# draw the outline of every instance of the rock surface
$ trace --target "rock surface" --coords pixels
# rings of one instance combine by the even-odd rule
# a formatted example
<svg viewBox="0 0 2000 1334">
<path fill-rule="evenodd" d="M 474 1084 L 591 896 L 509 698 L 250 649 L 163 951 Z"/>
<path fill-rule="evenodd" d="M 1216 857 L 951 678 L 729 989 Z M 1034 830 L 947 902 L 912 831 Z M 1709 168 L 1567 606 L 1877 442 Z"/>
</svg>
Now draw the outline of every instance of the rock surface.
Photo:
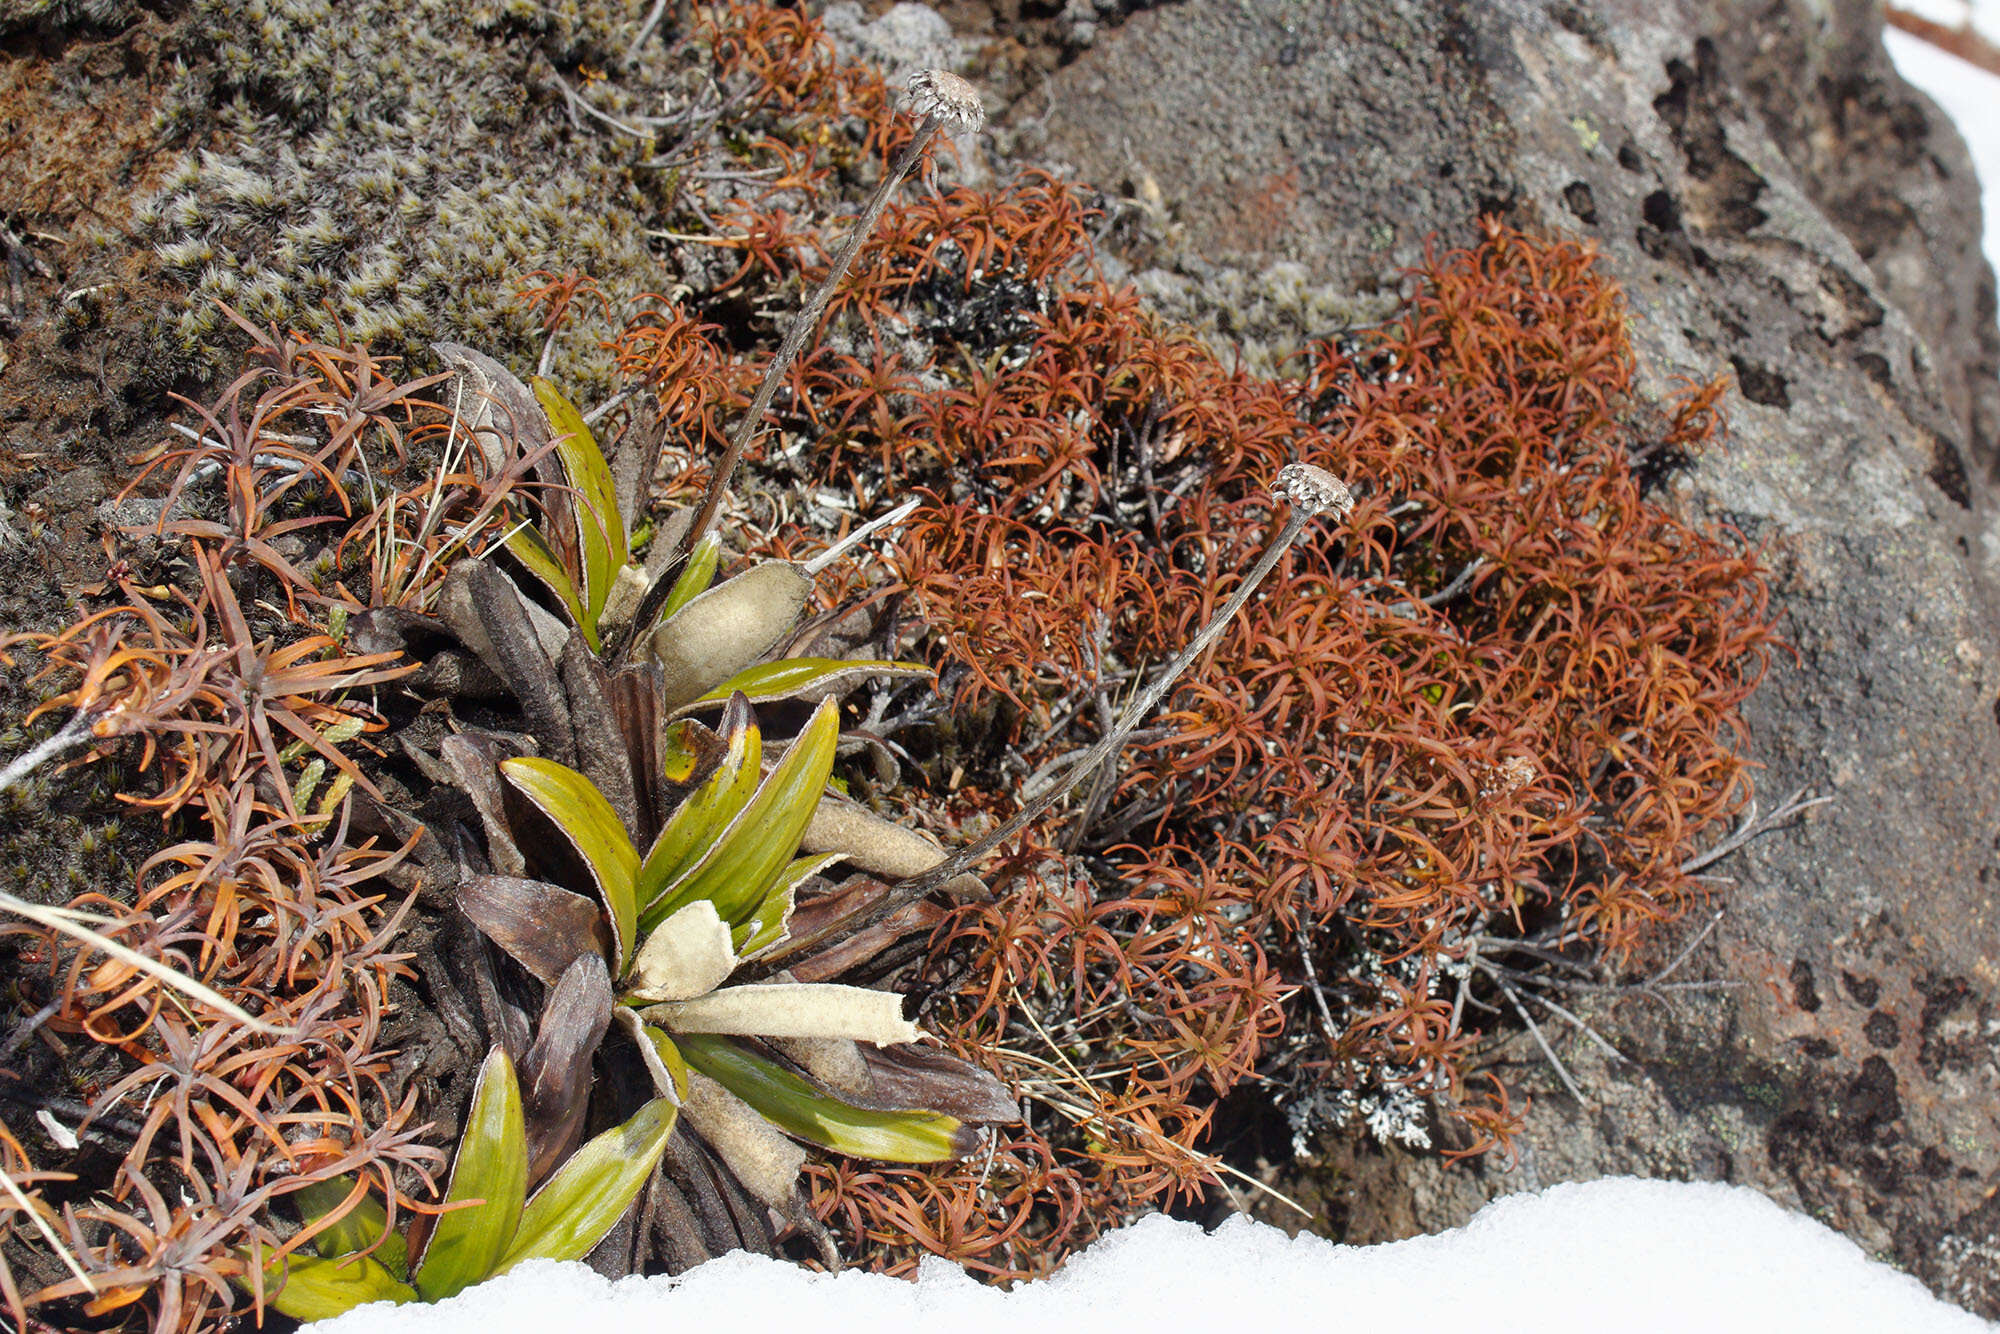
<svg viewBox="0 0 2000 1334">
<path fill-rule="evenodd" d="M 1143 284 L 1198 294 L 1291 261 L 1335 288 L 1390 291 L 1430 236 L 1463 244 L 1482 209 L 1589 237 L 1629 295 L 1643 393 L 1665 396 L 1679 378 L 1734 373 L 1733 439 L 1673 483 L 1686 511 L 1737 526 L 1767 549 L 1782 628 L 1798 657 L 1781 659 L 1748 709 L 1764 805 L 1807 786 L 1835 801 L 1725 862 L 1727 916 L 1686 966 L 1733 988 L 1682 996 L 1672 1011 L 1629 997 L 1588 1012 L 1628 1060 L 1611 1064 L 1571 1033 L 1558 1044 L 1589 1101 L 1580 1106 L 1524 1041 L 1508 1055 L 1512 1079 L 1535 1096 L 1519 1165 L 1454 1168 L 1373 1146 L 1333 1149 L 1309 1181 L 1336 1231 L 1357 1242 L 1458 1225 L 1495 1193 L 1619 1172 L 1743 1182 L 1823 1219 L 1977 1312 L 2000 1315 L 2000 914 L 2000 598 L 2000 546 L 1991 481 L 2000 460 L 2000 353 L 1992 277 L 1978 253 L 1978 194 L 1956 130 L 1890 69 L 1867 0 L 1698 3 L 1694 0 L 1328 5 L 1290 0 L 1206 0 L 1130 13 L 1003 117 L 1016 153 L 1062 162 L 1171 216 L 1180 248 L 1134 259 Z"/>
<path fill-rule="evenodd" d="M 1807 784 L 1837 800 L 1716 869 L 1736 876 L 1725 920 L 1682 969 L 1737 986 L 1683 997 L 1671 1013 L 1631 998 L 1589 1012 L 1628 1060 L 1610 1064 L 1572 1033 L 1560 1049 L 1590 1101 L 1580 1107 L 1524 1042 L 1507 1054 L 1513 1083 L 1536 1094 L 1520 1164 L 1454 1168 L 1373 1146 L 1333 1148 L 1302 1192 L 1318 1194 L 1334 1230 L 1357 1242 L 1459 1224 L 1488 1196 L 1561 1179 L 1624 1172 L 1743 1181 L 1824 1218 L 1976 1311 L 2000 1311 L 2000 920 L 2000 706 L 2000 543 L 1991 481 L 2000 469 L 2000 347 L 1968 161 L 1949 124 L 1889 70 L 1869 0 L 1373 0 L 1199 0 L 1153 7 L 1127 0 L 953 0 L 939 5 L 962 39 L 986 37 L 986 84 L 1015 98 L 996 135 L 1021 162 L 1058 162 L 1129 197 L 1149 239 L 1126 253 L 1141 288 L 1221 333 L 1281 353 L 1288 339 L 1384 312 L 1430 236 L 1461 244 L 1486 208 L 1593 238 L 1629 294 L 1645 392 L 1664 396 L 1680 377 L 1736 376 L 1735 439 L 1677 480 L 1680 504 L 1766 543 L 1795 660 L 1781 659 L 1750 711 L 1766 803 Z M 20 28 L 0 65 L 0 119 L 26 128 L 0 154 L 27 199 L 0 200 L 37 260 L 0 315 L 14 369 L 0 390 L 0 442 L 88 464 L 16 499 L 33 548 L 10 557 L 13 624 L 62 614 L 65 588 L 99 572 L 94 533 L 60 528 L 117 491 L 124 439 L 172 376 L 143 361 L 142 316 L 162 298 L 128 214 L 178 159 L 147 129 L 171 109 L 159 70 L 179 59 L 191 8 L 87 5 L 81 33 Z M 473 90 L 525 135 L 561 113 L 553 83 L 515 107 L 529 45 L 512 6 L 468 9 L 496 73 Z M 844 7 L 847 30 L 879 38 L 878 60 L 953 47 L 921 10 Z"/>
</svg>

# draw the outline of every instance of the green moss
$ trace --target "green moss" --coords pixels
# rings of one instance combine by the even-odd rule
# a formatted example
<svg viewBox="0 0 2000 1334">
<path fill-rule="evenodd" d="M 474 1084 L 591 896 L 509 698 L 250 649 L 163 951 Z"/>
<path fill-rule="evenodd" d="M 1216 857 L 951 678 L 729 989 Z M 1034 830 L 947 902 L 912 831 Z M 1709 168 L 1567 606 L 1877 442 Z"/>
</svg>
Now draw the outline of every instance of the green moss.
<svg viewBox="0 0 2000 1334">
<path fill-rule="evenodd" d="M 536 319 L 513 299 L 516 279 L 537 268 L 586 270 L 614 291 L 641 292 L 664 282 L 639 226 L 656 173 L 636 166 L 657 146 L 591 122 L 573 126 L 555 78 L 593 61 L 616 61 L 647 8 L 636 0 L 589 4 L 417 4 L 370 0 L 196 0 L 186 19 L 187 73 L 155 124 L 161 136 L 202 141 L 138 210 L 137 221 L 168 275 L 187 285 L 190 298 L 161 313 L 157 333 L 172 361 L 196 370 L 218 370 L 228 325 L 214 307 L 225 301 L 257 323 L 274 322 L 327 339 L 343 332 L 384 352 L 416 351 L 439 337 L 469 341 L 504 357 L 539 351 Z M 665 59 L 652 52 L 592 95 L 612 115 L 660 109 L 668 76 Z M 610 362 L 594 345 L 610 330 L 585 323 L 565 344 L 555 374 L 587 392 L 608 383 Z"/>
<path fill-rule="evenodd" d="M 1134 276 L 1134 285 L 1163 319 L 1194 329 L 1219 356 L 1240 360 L 1247 370 L 1260 375 L 1278 375 L 1287 359 L 1310 339 L 1339 329 L 1371 326 L 1389 318 L 1399 305 L 1394 293 L 1364 294 L 1320 281 L 1302 264 L 1282 260 L 1257 271 L 1183 260 L 1179 272 L 1155 267 Z"/>
</svg>

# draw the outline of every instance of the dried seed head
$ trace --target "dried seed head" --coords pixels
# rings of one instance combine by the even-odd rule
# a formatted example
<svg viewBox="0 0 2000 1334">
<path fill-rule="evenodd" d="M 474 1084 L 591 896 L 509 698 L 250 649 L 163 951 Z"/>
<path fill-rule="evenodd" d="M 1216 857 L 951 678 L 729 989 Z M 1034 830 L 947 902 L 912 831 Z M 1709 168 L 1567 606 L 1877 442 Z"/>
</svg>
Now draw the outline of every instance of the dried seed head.
<svg viewBox="0 0 2000 1334">
<path fill-rule="evenodd" d="M 1353 497 L 1345 484 L 1325 470 L 1309 464 L 1295 463 L 1280 469 L 1273 493 L 1296 506 L 1320 513 L 1331 511 L 1336 520 L 1345 517 L 1353 507 Z"/>
<path fill-rule="evenodd" d="M 1510 795 L 1533 783 L 1539 775 L 1538 766 L 1532 758 L 1516 754 L 1495 765 L 1479 765 L 1481 779 L 1480 796 L 1486 798 Z"/>
<path fill-rule="evenodd" d="M 944 70 L 926 69 L 912 73 L 906 83 L 905 109 L 920 120 L 935 117 L 947 134 L 981 131 L 985 122 L 985 113 L 977 91 L 965 79 Z"/>
</svg>

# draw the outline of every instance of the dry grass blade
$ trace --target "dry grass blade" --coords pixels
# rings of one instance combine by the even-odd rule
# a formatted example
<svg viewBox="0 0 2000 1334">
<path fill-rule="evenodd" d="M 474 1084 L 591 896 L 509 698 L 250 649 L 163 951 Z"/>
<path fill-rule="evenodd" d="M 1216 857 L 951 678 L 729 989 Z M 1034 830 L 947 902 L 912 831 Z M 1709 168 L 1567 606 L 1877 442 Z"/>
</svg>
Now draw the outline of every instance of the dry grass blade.
<svg viewBox="0 0 2000 1334">
<path fill-rule="evenodd" d="M 11 1173 L 0 1166 L 0 1184 L 12 1198 L 20 1211 L 26 1214 L 52 1251 L 85 1289 L 94 1295 L 100 1291 L 94 1280 L 83 1268 L 74 1254 L 58 1235 L 32 1199 L 24 1192 Z"/>
<path fill-rule="evenodd" d="M 30 903 L 0 890 L 0 908 L 76 940 L 121 961 L 227 1017 L 264 1034 L 287 1034 L 292 1030 L 257 1018 L 204 984 L 85 925 L 89 922 L 112 923 L 114 919 L 94 914 Z"/>
</svg>

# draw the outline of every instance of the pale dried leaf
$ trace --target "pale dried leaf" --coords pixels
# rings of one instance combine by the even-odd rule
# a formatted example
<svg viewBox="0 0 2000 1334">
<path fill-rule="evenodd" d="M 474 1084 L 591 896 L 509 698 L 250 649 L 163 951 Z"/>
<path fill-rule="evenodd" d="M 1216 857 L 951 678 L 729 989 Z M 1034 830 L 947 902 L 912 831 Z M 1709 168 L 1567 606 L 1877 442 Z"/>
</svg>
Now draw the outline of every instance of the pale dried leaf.
<svg viewBox="0 0 2000 1334">
<path fill-rule="evenodd" d="M 690 1070 L 690 1091 L 681 1113 L 728 1167 L 740 1183 L 762 1202 L 781 1211 L 790 1207 L 799 1174 L 807 1158 L 806 1151 L 781 1133 L 750 1106 L 705 1075 Z"/>
<path fill-rule="evenodd" d="M 644 1015 L 671 1031 L 747 1036 L 818 1038 L 847 1038 L 879 1045 L 914 1042 L 921 1036 L 916 1026 L 902 1016 L 902 998 L 895 993 L 835 984 L 781 983 L 732 987 L 687 1001 L 653 1005 Z"/>
<path fill-rule="evenodd" d="M 731 944 L 732 933 L 709 899 L 693 900 L 663 921 L 642 944 L 625 980 L 626 995 L 649 1002 L 682 1002 L 711 993 L 736 968 L 737 958 Z"/>
<path fill-rule="evenodd" d="M 694 700 L 764 656 L 792 628 L 812 588 L 812 581 L 792 564 L 776 561 L 759 564 L 699 595 L 652 631 L 645 655 L 661 667 L 665 682 L 663 704 L 672 709 Z"/>
</svg>

